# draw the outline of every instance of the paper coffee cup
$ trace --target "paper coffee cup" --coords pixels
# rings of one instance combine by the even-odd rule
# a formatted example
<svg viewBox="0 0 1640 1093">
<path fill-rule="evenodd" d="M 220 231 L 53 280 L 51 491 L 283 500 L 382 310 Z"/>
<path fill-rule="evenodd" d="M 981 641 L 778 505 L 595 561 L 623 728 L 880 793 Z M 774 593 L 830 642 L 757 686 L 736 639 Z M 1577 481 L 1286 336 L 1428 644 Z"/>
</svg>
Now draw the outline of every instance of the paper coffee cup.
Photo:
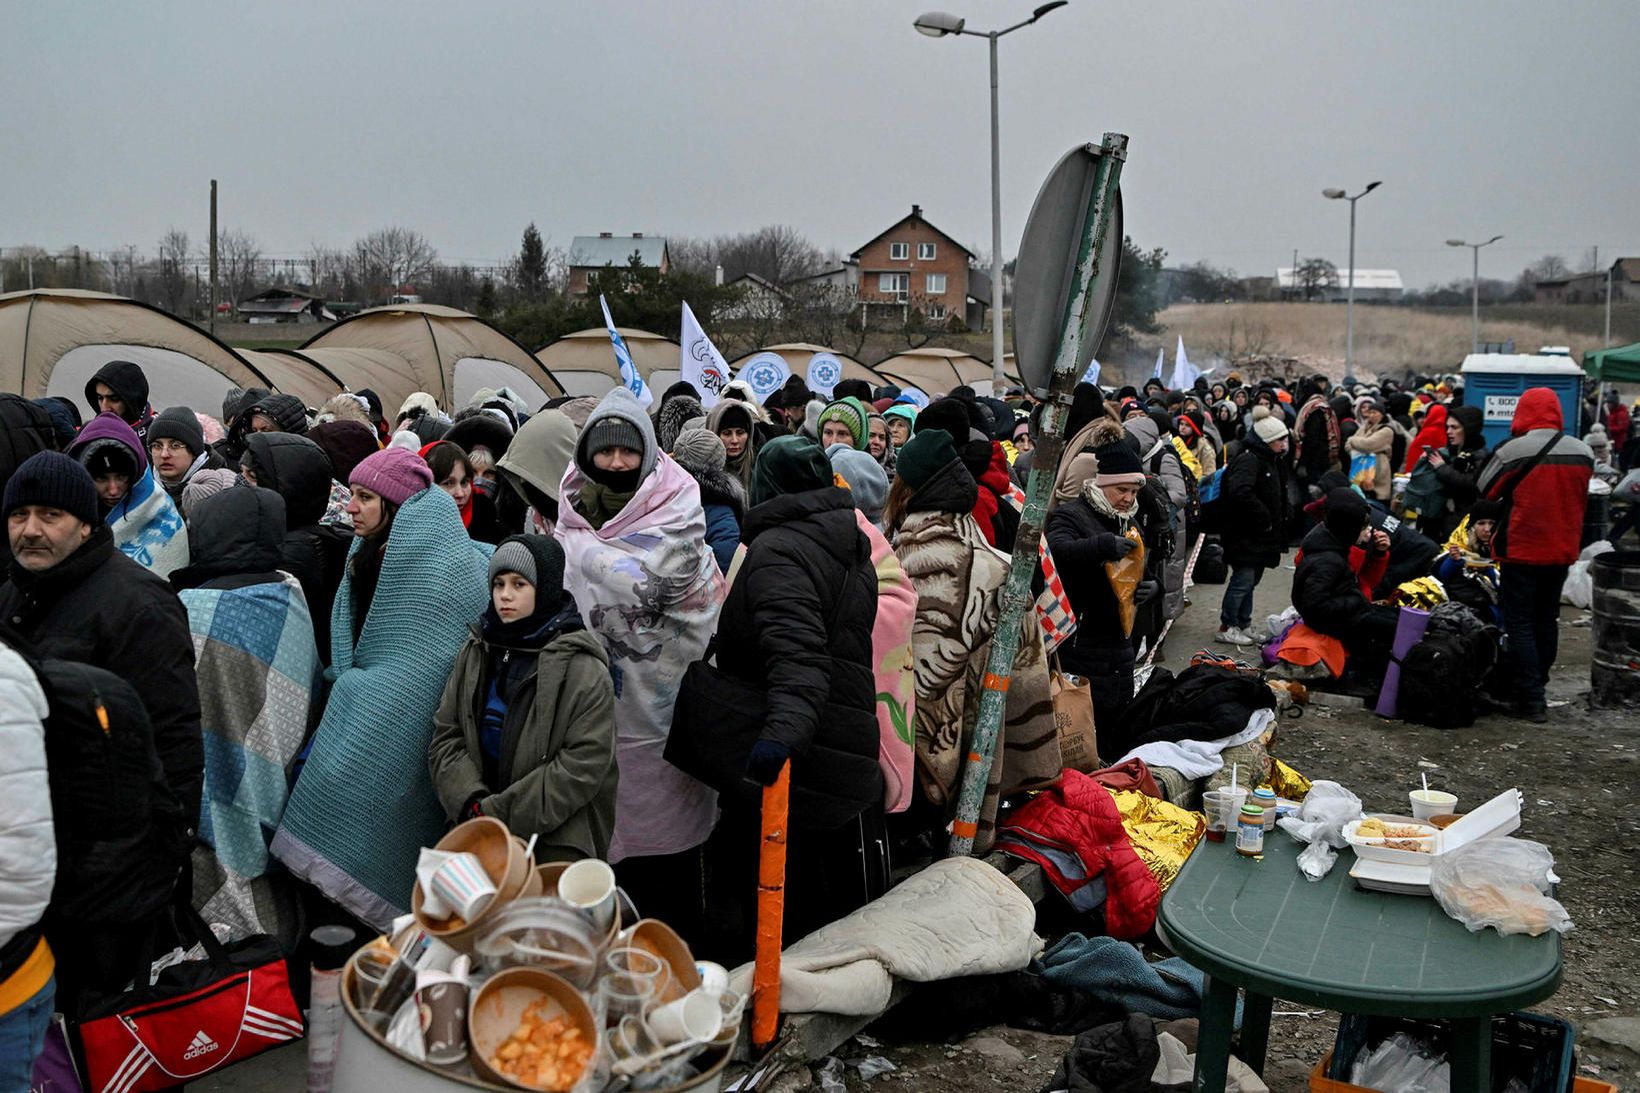
<svg viewBox="0 0 1640 1093">
<path fill-rule="evenodd" d="M 616 911 L 616 881 L 614 871 L 607 863 L 597 859 L 583 859 L 568 866 L 558 878 L 558 897 L 588 915 L 597 930 L 606 931 L 612 925 Z"/>
<path fill-rule="evenodd" d="M 432 873 L 430 891 L 440 902 L 449 907 L 464 920 L 471 923 L 484 913 L 497 894 L 497 887 L 476 856 L 469 853 L 457 853 L 450 856 Z"/>
<path fill-rule="evenodd" d="M 466 1060 L 468 1056 L 467 1022 L 468 992 L 466 984 L 456 978 L 441 978 L 417 988 L 415 996 L 426 1062 L 438 1065 L 452 1065 Z"/>
</svg>

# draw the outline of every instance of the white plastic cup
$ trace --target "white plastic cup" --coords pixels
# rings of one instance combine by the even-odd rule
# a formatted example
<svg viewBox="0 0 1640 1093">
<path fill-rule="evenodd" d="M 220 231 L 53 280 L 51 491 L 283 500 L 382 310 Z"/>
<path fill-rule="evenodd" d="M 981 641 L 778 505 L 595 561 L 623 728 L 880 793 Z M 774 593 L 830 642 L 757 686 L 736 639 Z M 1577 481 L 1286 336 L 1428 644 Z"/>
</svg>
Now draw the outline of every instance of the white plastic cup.
<svg viewBox="0 0 1640 1093">
<path fill-rule="evenodd" d="M 1411 791 L 1409 795 L 1412 814 L 1416 820 L 1425 821 L 1436 815 L 1450 814 L 1456 811 L 1458 800 L 1456 795 L 1445 791 L 1420 789 Z"/>
<path fill-rule="evenodd" d="M 1203 794 L 1204 809 L 1209 826 L 1212 830 L 1233 834 L 1239 821 L 1240 810 L 1247 800 L 1248 791 L 1241 787 L 1233 791 L 1227 787 L 1217 790 L 1208 791 Z"/>
<path fill-rule="evenodd" d="M 586 914 L 599 931 L 607 931 L 613 923 L 616 910 L 616 879 L 612 867 L 606 862 L 596 859 L 583 859 L 568 866 L 559 877 L 558 886 L 559 898 Z"/>
<path fill-rule="evenodd" d="M 720 996 L 729 990 L 730 979 L 728 971 L 722 965 L 708 961 L 697 961 L 695 966 L 701 982 L 701 990 L 714 997 Z"/>
<path fill-rule="evenodd" d="M 723 1012 L 718 998 L 697 989 L 669 1003 L 653 1008 L 646 1017 L 647 1028 L 656 1039 L 667 1045 L 706 1042 L 717 1036 L 722 1026 Z"/>
</svg>

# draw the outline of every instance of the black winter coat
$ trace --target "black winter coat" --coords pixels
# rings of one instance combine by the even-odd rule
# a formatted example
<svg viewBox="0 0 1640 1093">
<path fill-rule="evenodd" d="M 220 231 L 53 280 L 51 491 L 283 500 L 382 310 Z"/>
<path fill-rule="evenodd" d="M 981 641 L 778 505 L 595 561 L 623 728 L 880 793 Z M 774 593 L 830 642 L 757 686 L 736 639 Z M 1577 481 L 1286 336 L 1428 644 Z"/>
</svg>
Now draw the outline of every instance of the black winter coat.
<svg viewBox="0 0 1640 1093">
<path fill-rule="evenodd" d="M 322 662 L 328 667 L 331 659 L 329 635 L 333 603 L 352 535 L 318 523 L 328 508 L 332 479 L 332 466 L 323 449 L 307 437 L 289 433 L 252 433 L 245 435 L 243 461 L 252 468 L 257 485 L 277 492 L 285 499 L 287 527 L 279 567 L 297 578 L 307 601 Z"/>
<path fill-rule="evenodd" d="M 1130 695 L 1134 648 L 1122 627 L 1117 598 L 1104 569 L 1104 564 L 1125 557 L 1114 522 L 1096 511 L 1087 500 L 1080 497 L 1060 505 L 1048 518 L 1045 530 L 1048 546 L 1077 620 L 1077 630 L 1058 652 L 1064 670 L 1094 680 L 1124 672 L 1128 673 Z"/>
<path fill-rule="evenodd" d="M 795 826 L 836 828 L 883 801 L 872 649 L 878 586 L 868 541 L 858 528 L 850 492 L 835 486 L 772 498 L 748 511 L 741 534 L 748 551 L 719 617 L 718 668 L 764 690 L 768 706 L 763 736 L 792 749 L 791 816 Z"/>
<path fill-rule="evenodd" d="M 1350 565 L 1351 544 L 1342 544 L 1323 523 L 1313 528 L 1303 539 L 1300 558 L 1293 578 L 1292 599 L 1304 622 L 1318 632 L 1343 640 L 1352 639 L 1351 629 L 1369 609 L 1370 603 L 1362 593 L 1357 573 Z"/>
<path fill-rule="evenodd" d="M 1286 503 L 1288 470 L 1283 457 L 1277 455 L 1250 430 L 1228 466 L 1221 486 L 1227 510 L 1222 539 L 1226 563 L 1233 566 L 1256 566 L 1271 568 L 1279 565 L 1285 542 Z"/>
<path fill-rule="evenodd" d="M 116 550 L 108 526 L 100 523 L 83 546 L 52 569 L 37 574 L 12 563 L 9 582 L 0 587 L 0 617 L 23 636 L 40 656 L 78 661 L 108 670 L 128 682 L 140 696 L 152 725 L 154 745 L 165 770 L 166 781 L 180 803 L 189 831 L 197 830 L 203 780 L 204 758 L 192 638 L 186 611 L 166 581 Z"/>
<path fill-rule="evenodd" d="M 24 461 L 41 451 L 56 450 L 56 439 L 50 415 L 45 409 L 16 394 L 0 393 L 0 491 Z M 12 558 L 8 536 L 0 533 L 0 563 L 9 567 Z"/>
</svg>

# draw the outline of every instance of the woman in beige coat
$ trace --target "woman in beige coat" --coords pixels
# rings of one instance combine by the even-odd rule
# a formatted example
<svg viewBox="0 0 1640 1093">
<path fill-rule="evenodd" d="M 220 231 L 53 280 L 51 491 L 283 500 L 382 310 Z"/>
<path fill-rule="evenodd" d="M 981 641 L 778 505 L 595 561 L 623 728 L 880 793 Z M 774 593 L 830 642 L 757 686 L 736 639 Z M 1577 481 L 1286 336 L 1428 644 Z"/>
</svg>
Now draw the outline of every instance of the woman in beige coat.
<svg viewBox="0 0 1640 1093">
<path fill-rule="evenodd" d="M 1369 454 L 1375 456 L 1375 468 L 1370 488 L 1363 486 L 1363 490 L 1380 501 L 1389 502 L 1393 488 L 1393 474 L 1391 466 L 1391 454 L 1395 439 L 1395 427 L 1388 417 L 1383 403 L 1376 398 L 1361 403 L 1361 427 L 1346 441 L 1346 448 L 1352 462 L 1355 456 Z"/>
</svg>

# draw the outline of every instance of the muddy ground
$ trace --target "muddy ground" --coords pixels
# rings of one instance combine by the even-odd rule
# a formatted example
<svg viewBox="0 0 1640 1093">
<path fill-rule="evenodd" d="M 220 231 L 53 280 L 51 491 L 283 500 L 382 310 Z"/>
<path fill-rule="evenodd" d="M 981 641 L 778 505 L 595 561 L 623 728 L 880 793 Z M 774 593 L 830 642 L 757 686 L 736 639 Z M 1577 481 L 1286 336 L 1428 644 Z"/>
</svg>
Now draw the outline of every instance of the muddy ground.
<svg viewBox="0 0 1640 1093">
<path fill-rule="evenodd" d="M 1525 793 L 1526 811 L 1521 836 L 1544 842 L 1554 851 L 1563 884 L 1559 893 L 1577 928 L 1564 941 L 1564 980 L 1557 993 L 1534 1010 L 1568 1019 L 1577 1029 L 1580 1072 L 1629 1090 L 1640 1088 L 1640 941 L 1636 941 L 1640 917 L 1640 810 L 1640 711 L 1591 711 L 1587 707 L 1591 631 L 1584 611 L 1566 607 L 1562 613 L 1561 652 L 1550 691 L 1552 721 L 1542 726 L 1503 716 L 1487 716 L 1470 729 L 1445 731 L 1386 721 L 1365 710 L 1311 707 L 1300 721 L 1285 721 L 1276 754 L 1311 778 L 1331 778 L 1351 787 L 1370 808 L 1405 808 L 1406 792 L 1421 770 L 1471 807 L 1514 785 Z M 1001 1023 L 954 1044 L 867 1047 L 853 1042 L 839 1053 L 849 1060 L 882 1055 L 898 1068 L 867 1083 L 849 1066 L 842 1075 L 846 1089 L 977 1091 L 1042 1089 L 1071 1039 L 1012 1029 Z M 1331 1048 L 1339 1015 L 1277 1001 L 1265 1078 L 1275 1093 L 1306 1091 L 1310 1070 Z M 1220 586 L 1200 586 L 1168 645 L 1168 665 L 1178 672 L 1216 629 Z M 1287 606 L 1292 570 L 1268 571 L 1258 591 L 1256 620 Z M 1631 1043 L 1629 1050 L 1594 1038 L 1596 1034 Z"/>
</svg>

